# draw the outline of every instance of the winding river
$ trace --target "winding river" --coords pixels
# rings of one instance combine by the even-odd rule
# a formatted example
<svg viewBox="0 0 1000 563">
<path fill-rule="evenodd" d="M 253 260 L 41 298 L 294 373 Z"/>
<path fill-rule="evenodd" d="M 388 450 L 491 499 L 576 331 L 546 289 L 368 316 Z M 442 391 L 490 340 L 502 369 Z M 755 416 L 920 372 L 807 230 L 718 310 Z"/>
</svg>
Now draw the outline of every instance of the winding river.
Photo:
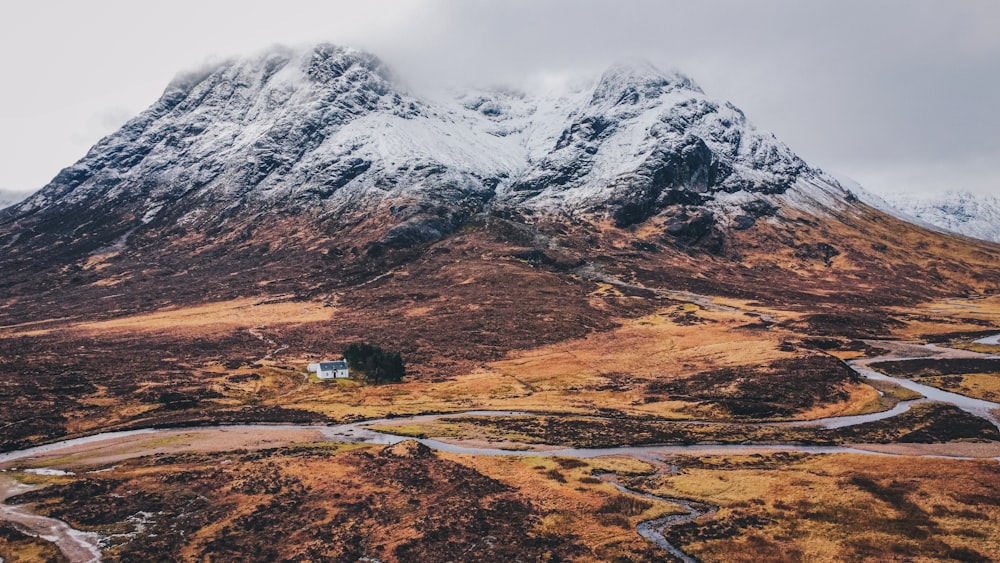
<svg viewBox="0 0 1000 563">
<path fill-rule="evenodd" d="M 926 398 L 920 401 L 933 401 L 951 404 L 962 410 L 989 421 L 1000 430 L 1000 419 L 995 412 L 1000 408 L 1000 404 L 946 391 L 903 378 L 892 377 L 871 369 L 867 366 L 874 363 L 893 361 L 902 361 L 914 359 L 926 359 L 914 357 L 904 357 L 900 358 L 855 360 L 847 362 L 857 373 L 871 380 L 889 381 L 921 394 Z M 994 356 L 980 356 L 990 358 Z"/>
<path fill-rule="evenodd" d="M 102 433 L 0 454 L 0 470 L 5 471 L 17 461 L 31 463 L 84 446 L 100 449 L 110 449 L 126 440 L 147 435 L 185 432 L 253 430 L 248 435 L 257 436 L 273 431 L 301 430 L 318 432 L 325 440 L 382 444 L 392 444 L 413 438 L 373 430 L 375 426 L 398 423 L 427 423 L 450 418 L 468 416 L 526 416 L 534 413 L 511 411 L 467 411 L 458 413 L 380 419 L 332 426 L 279 424 L 204 426 L 181 429 L 145 429 Z M 609 448 L 573 448 L 520 444 L 518 450 L 471 446 L 428 438 L 417 440 L 435 450 L 459 454 L 494 456 L 556 456 L 586 459 L 607 456 L 629 456 L 649 461 L 663 470 L 662 456 L 672 454 L 701 455 L 783 451 L 792 451 L 813 454 L 852 453 L 871 455 L 895 455 L 845 446 L 811 446 L 787 444 L 763 445 L 744 444 L 724 445 L 701 444 L 678 446 L 628 446 Z M 869 366 L 873 363 L 921 358 L 964 357 L 991 358 L 995 356 L 928 345 L 902 345 L 893 343 L 896 350 L 883 356 L 853 360 L 846 363 L 864 378 L 889 381 L 922 394 L 925 398 L 901 402 L 890 410 L 863 415 L 769 424 L 774 425 L 808 425 L 829 428 L 841 428 L 893 417 L 907 411 L 913 404 L 932 400 L 952 404 L 965 411 L 985 419 L 1000 428 L 997 414 L 1000 404 L 968 397 L 874 371 Z M 33 514 L 24 506 L 3 504 L 3 500 L 29 489 L 0 471 L 0 519 L 10 522 L 29 533 L 55 543 L 72 562 L 91 563 L 100 561 L 100 535 L 75 530 L 62 521 Z M 638 533 L 675 557 L 687 562 L 694 559 L 666 540 L 663 534 L 664 529 L 714 513 L 715 507 L 688 499 L 655 496 L 623 486 L 614 475 L 601 477 L 624 493 L 674 504 L 684 509 L 687 513 L 666 516 L 640 523 L 637 528 Z M 137 451 L 127 456 L 138 457 L 148 452 Z M 961 456 L 944 456 L 937 454 L 929 457 L 947 457 L 967 459 Z M 999 335 L 985 340 L 1000 339 Z"/>
</svg>

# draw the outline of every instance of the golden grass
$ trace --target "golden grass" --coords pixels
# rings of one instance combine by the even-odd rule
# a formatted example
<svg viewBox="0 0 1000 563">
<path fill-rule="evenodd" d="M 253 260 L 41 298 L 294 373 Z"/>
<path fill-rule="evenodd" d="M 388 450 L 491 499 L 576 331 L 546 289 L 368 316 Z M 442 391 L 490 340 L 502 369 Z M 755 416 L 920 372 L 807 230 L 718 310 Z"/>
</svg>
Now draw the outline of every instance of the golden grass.
<svg viewBox="0 0 1000 563">
<path fill-rule="evenodd" d="M 25 535 L 19 537 L 0 539 L 0 559 L 14 563 L 42 562 L 54 562 L 65 561 L 64 557 L 55 544 L 51 543 L 44 539 Z M 6 536 L 9 530 L 17 535 L 14 528 L 8 524 L 0 523 L 0 531 Z"/>
<path fill-rule="evenodd" d="M 269 302 L 251 298 L 242 298 L 190 307 L 165 309 L 152 313 L 119 318 L 105 321 L 79 323 L 73 324 L 70 328 L 97 332 L 106 331 L 125 331 L 134 332 L 176 330 L 193 331 L 203 334 L 218 330 L 228 330 L 234 327 L 252 327 L 278 323 L 287 324 L 328 321 L 335 310 L 316 302 Z"/>
<path fill-rule="evenodd" d="M 815 418 L 822 418 L 834 416 L 851 416 L 884 411 L 892 408 L 901 401 L 912 400 L 922 398 L 923 395 L 892 382 L 886 381 L 869 380 L 861 386 L 864 391 L 857 392 L 849 403 L 849 407 L 839 411 L 835 410 L 839 403 L 831 405 L 823 405 L 805 413 L 802 417 Z"/>
<path fill-rule="evenodd" d="M 18 471 L 14 471 L 7 474 L 19 483 L 27 485 L 42 486 L 69 483 L 77 478 L 73 475 L 43 475 Z"/>
<path fill-rule="evenodd" d="M 24 336 L 35 336 L 47 334 L 53 329 L 43 327 L 54 325 L 59 326 L 63 326 L 78 317 L 65 317 L 59 318 L 32 321 L 0 326 L 0 338 Z M 40 327 L 38 328 L 27 328 L 29 327 Z"/>
<path fill-rule="evenodd" d="M 643 461 L 626 457 L 610 457 L 585 460 L 563 460 L 551 457 L 506 457 L 472 456 L 443 453 L 439 455 L 471 467 L 479 472 L 516 488 L 543 509 L 554 511 L 539 525 L 539 531 L 562 534 L 570 532 L 599 555 L 599 560 L 614 560 L 616 555 L 624 555 L 630 549 L 649 549 L 649 544 L 637 534 L 635 527 L 639 522 L 670 514 L 678 514 L 687 512 L 677 506 L 667 502 L 649 501 L 649 507 L 642 510 L 623 510 L 619 512 L 617 507 L 627 507 L 635 497 L 620 492 L 610 484 L 594 478 L 595 473 L 612 472 L 622 476 L 652 474 L 654 467 Z"/>
<path fill-rule="evenodd" d="M 151 313 L 122 317 L 103 321 L 85 322 L 72 322 L 76 319 L 46 319 L 4 326 L 0 326 L 0 338 L 47 335 L 55 331 L 80 331 L 88 333 L 155 332 L 176 332 L 193 336 L 201 336 L 230 332 L 234 328 L 249 328 L 278 324 L 296 324 L 329 321 L 336 310 L 318 302 L 284 301 L 281 295 L 267 298 L 242 298 L 188 307 L 170 307 Z"/>
<path fill-rule="evenodd" d="M 798 418 L 809 420 L 841 416 L 851 416 L 881 411 L 892 407 L 887 402 L 884 397 L 879 395 L 878 390 L 868 384 L 853 386 L 850 390 L 851 396 L 849 400 L 832 403 L 824 403 L 802 412 Z"/>
<path fill-rule="evenodd" d="M 770 330 L 747 330 L 743 327 L 755 320 L 738 311 L 703 310 L 691 304 L 666 307 L 651 315 L 621 321 L 621 326 L 611 331 L 511 354 L 507 359 L 485 364 L 466 374 L 442 382 L 414 382 L 385 386 L 359 386 L 351 383 L 299 386 L 289 380 L 278 398 L 248 383 L 239 396 L 259 398 L 263 403 L 313 411 L 336 418 L 353 417 L 378 418 L 389 414 L 404 415 L 424 412 L 481 409 L 590 414 L 599 409 L 614 409 L 636 415 L 653 415 L 681 420 L 714 415 L 683 401 L 646 402 L 645 385 L 653 381 L 685 377 L 707 370 L 741 366 L 760 366 L 776 360 L 796 357 L 796 352 L 781 351 L 781 344 L 797 335 L 777 327 Z M 850 398 L 840 403 L 821 405 L 798 418 L 814 418 L 870 412 L 877 400 L 877 394 L 870 386 L 859 384 L 844 388 Z M 608 383 L 620 378 L 628 380 L 624 386 L 613 386 Z M 304 369 L 304 358 L 291 363 Z M 698 324 L 688 324 L 693 313 Z M 777 316 L 795 316 L 776 311 Z"/>
<path fill-rule="evenodd" d="M 918 399 L 924 397 L 920 393 L 904 387 L 894 382 L 886 381 L 870 380 L 868 384 L 882 392 L 886 397 L 890 397 L 896 401 L 902 401 Z"/>
<path fill-rule="evenodd" d="M 971 397 L 995 402 L 1000 399 L 1000 373 L 977 373 L 973 374 L 915 377 L 913 381 L 948 391 Z"/>
<path fill-rule="evenodd" d="M 908 308 L 895 308 L 896 312 L 904 315 L 909 314 L 917 315 L 918 319 L 908 321 L 905 326 L 894 331 L 895 336 L 905 339 L 919 339 L 922 335 L 961 332 L 982 332 L 986 327 L 971 321 L 985 321 L 997 324 L 1000 317 L 1000 294 L 977 299 L 942 299 Z M 970 342 L 957 347 L 967 348 Z M 992 352 L 989 349 L 975 351 Z"/>
<path fill-rule="evenodd" d="M 951 345 L 951 347 L 962 349 L 983 354 L 1000 355 L 1000 345 L 994 345 L 971 343 L 960 343 Z"/>
<path fill-rule="evenodd" d="M 722 507 L 714 521 L 737 521 L 741 516 L 759 516 L 764 525 L 748 526 L 734 536 L 695 541 L 684 548 L 704 561 L 748 561 L 769 559 L 774 552 L 792 555 L 794 560 L 833 561 L 935 560 L 975 552 L 992 559 L 1000 554 L 1000 497 L 996 496 L 1000 480 L 995 461 L 969 461 L 836 455 L 763 463 L 760 457 L 737 456 L 705 458 L 701 467 L 684 468 L 679 475 L 661 477 L 653 489 L 656 494 L 689 497 Z"/>
<path fill-rule="evenodd" d="M 639 382 L 678 377 L 717 367 L 762 363 L 790 355 L 776 350 L 781 341 L 776 336 L 734 333 L 733 328 L 746 324 L 747 319 L 740 314 L 715 311 L 702 311 L 697 314 L 706 324 L 686 325 L 674 323 L 669 315 L 690 310 L 683 306 L 678 310 L 673 308 L 623 323 L 621 327 L 611 332 L 593 334 L 583 339 L 569 341 L 520 353 L 507 360 L 491 363 L 473 375 L 478 379 L 516 382 L 512 389 L 525 389 L 531 392 L 504 402 L 513 408 L 558 408 L 562 406 L 584 410 L 600 406 L 639 412 L 653 412 L 664 415 L 685 416 L 679 412 L 682 404 L 660 403 L 650 407 L 642 403 L 642 389 L 603 391 L 598 388 L 607 383 L 607 374 L 623 373 Z"/>
</svg>

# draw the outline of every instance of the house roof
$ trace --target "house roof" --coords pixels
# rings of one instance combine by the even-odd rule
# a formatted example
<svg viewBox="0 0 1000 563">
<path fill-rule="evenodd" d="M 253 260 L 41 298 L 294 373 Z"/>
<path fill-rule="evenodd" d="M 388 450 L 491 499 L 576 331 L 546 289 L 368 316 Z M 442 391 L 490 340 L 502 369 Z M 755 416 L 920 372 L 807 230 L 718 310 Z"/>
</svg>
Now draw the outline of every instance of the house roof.
<svg viewBox="0 0 1000 563">
<path fill-rule="evenodd" d="M 319 368 L 321 371 L 325 371 L 344 370 L 348 369 L 347 362 L 343 360 L 339 361 L 325 362 L 319 362 Z"/>
</svg>

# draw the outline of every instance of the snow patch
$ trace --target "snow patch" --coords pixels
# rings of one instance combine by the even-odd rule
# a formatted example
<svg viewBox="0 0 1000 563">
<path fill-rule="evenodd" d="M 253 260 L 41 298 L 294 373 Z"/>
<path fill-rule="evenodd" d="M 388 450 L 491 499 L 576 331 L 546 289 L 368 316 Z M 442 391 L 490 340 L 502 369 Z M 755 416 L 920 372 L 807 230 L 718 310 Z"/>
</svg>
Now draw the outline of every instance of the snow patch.
<svg viewBox="0 0 1000 563">
<path fill-rule="evenodd" d="M 162 204 L 158 204 L 149 208 L 141 218 L 140 221 L 144 224 L 150 223 L 163 208 L 165 206 Z"/>
</svg>

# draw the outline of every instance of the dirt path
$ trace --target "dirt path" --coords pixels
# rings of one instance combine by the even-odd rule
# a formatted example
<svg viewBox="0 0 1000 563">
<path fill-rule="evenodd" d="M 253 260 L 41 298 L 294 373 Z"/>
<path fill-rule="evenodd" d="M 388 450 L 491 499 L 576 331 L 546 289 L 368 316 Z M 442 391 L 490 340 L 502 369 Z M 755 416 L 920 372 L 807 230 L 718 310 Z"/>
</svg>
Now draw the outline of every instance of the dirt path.
<svg viewBox="0 0 1000 563">
<path fill-rule="evenodd" d="M 262 331 L 267 328 L 264 324 L 256 327 L 248 329 L 248 333 L 252 336 L 263 342 L 266 346 L 265 351 L 266 353 L 259 361 L 271 360 L 277 354 L 284 350 L 289 348 L 289 346 L 284 344 L 280 344 L 266 335 Z"/>
<path fill-rule="evenodd" d="M 617 288 L 650 293 L 677 302 L 693 304 L 705 310 L 711 310 L 742 313 L 757 317 L 762 322 L 766 324 L 774 324 L 778 322 L 777 318 L 770 314 L 744 308 L 739 308 L 719 303 L 712 297 L 687 291 L 652 288 L 627 282 L 605 272 L 598 266 L 589 262 L 573 271 L 578 275 L 588 280 L 609 284 Z"/>
</svg>

